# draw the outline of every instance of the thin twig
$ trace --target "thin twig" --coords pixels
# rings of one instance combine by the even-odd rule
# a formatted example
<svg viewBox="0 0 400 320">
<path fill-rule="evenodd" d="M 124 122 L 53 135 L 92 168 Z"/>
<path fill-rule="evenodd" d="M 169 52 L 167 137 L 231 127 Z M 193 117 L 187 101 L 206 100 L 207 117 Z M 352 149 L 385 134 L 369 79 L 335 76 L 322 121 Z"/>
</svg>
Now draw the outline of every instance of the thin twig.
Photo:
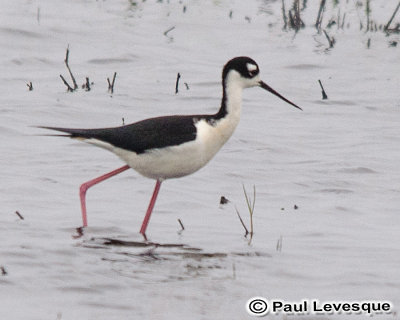
<svg viewBox="0 0 400 320">
<path fill-rule="evenodd" d="M 317 18 L 315 25 L 315 26 L 318 31 L 320 30 L 323 16 L 323 12 L 325 7 L 326 0 L 321 0 L 321 1 Z"/>
<path fill-rule="evenodd" d="M 256 198 L 256 188 L 254 184 L 253 187 L 253 200 L 252 211 L 250 212 L 254 213 L 254 210 Z"/>
<path fill-rule="evenodd" d="M 172 27 L 168 29 L 163 33 L 165 37 L 166 36 L 168 38 L 170 42 L 172 42 L 174 38 L 173 37 L 173 36 L 168 35 L 169 32 L 175 29 L 175 26 L 172 26 Z"/>
<path fill-rule="evenodd" d="M 253 215 L 254 211 L 256 194 L 256 189 L 254 184 L 253 187 L 253 201 L 248 197 L 247 192 L 243 183 L 242 185 L 245 197 L 246 202 L 248 207 L 250 218 L 250 238 L 249 243 L 251 242 L 253 235 L 254 231 L 253 226 Z"/>
<path fill-rule="evenodd" d="M 398 11 L 400 7 L 400 0 L 396 8 L 388 22 L 385 26 L 384 29 L 386 31 L 388 30 L 390 25 Z"/>
<path fill-rule="evenodd" d="M 246 236 L 250 233 L 249 232 L 240 215 L 238 210 L 236 206 L 235 205 L 235 209 L 239 219 L 242 225 L 245 230 L 245 237 L 248 237 Z"/>
<path fill-rule="evenodd" d="M 179 93 L 178 92 L 179 82 L 181 76 L 179 72 L 178 71 L 176 81 L 175 94 Z"/>
<path fill-rule="evenodd" d="M 252 208 L 250 216 L 251 228 L 251 235 L 250 242 L 252 238 L 252 237 L 254 233 L 253 224 L 253 217 L 255 205 L 256 197 L 256 188 L 254 184 L 253 186 L 253 199 Z"/>
<path fill-rule="evenodd" d="M 184 226 L 181 220 L 182 219 L 178 219 L 178 221 L 181 227 L 181 231 L 185 230 Z"/>
<path fill-rule="evenodd" d="M 282 0 L 282 10 L 284 25 L 283 29 L 286 30 L 287 28 L 287 18 L 286 13 L 284 0 Z"/>
<path fill-rule="evenodd" d="M 60 73 L 60 77 L 65 85 L 67 86 L 67 91 L 71 92 L 75 91 L 74 90 L 68 83 L 62 75 Z"/>
<path fill-rule="evenodd" d="M 277 239 L 276 251 L 277 251 L 281 252 L 282 248 L 282 240 L 283 242 L 282 234 L 278 240 Z"/>
<path fill-rule="evenodd" d="M 343 15 L 342 22 L 340 28 L 343 29 L 344 29 L 345 20 L 346 16 L 346 11 Z"/>
<path fill-rule="evenodd" d="M 109 78 L 107 78 L 108 86 L 108 90 L 112 95 L 114 91 L 114 86 L 117 73 L 115 71 L 113 77 L 113 79 L 111 83 Z"/>
<path fill-rule="evenodd" d="M 295 24 L 294 17 L 293 19 L 292 11 L 290 10 L 288 12 L 290 25 L 290 29 L 291 27 L 292 29 L 295 28 L 296 25 Z"/>
<path fill-rule="evenodd" d="M 324 100 L 328 99 L 328 97 L 325 91 L 321 81 L 319 79 L 318 81 L 322 90 L 322 99 Z"/>
<path fill-rule="evenodd" d="M 333 48 L 333 47 L 335 43 L 335 39 L 333 38 L 334 37 L 330 38 L 325 29 L 323 31 L 329 43 L 329 47 L 332 48 Z"/>
<path fill-rule="evenodd" d="M 86 89 L 84 90 L 86 91 L 90 91 L 91 89 L 89 79 L 90 78 L 86 77 L 86 81 L 82 86 L 82 88 Z"/>
<path fill-rule="evenodd" d="M 75 91 L 78 87 L 78 86 L 74 76 L 73 75 L 71 70 L 69 66 L 69 47 L 68 45 L 66 52 L 66 57 L 64 61 L 65 63 L 71 78 L 73 83 L 74 89 Z"/>
<path fill-rule="evenodd" d="M 366 0 L 366 7 L 367 23 L 367 27 L 366 32 L 368 32 L 370 28 L 370 15 L 371 11 L 370 6 L 370 1 L 368 0 Z"/>
<path fill-rule="evenodd" d="M 254 232 L 253 223 L 253 215 L 255 206 L 256 192 L 256 188 L 254 184 L 253 187 L 253 200 L 249 197 L 245 188 L 244 184 L 242 184 L 242 186 L 245 198 L 249 213 L 250 217 L 250 232 L 248 229 L 242 219 L 238 210 L 236 206 L 235 207 L 236 212 L 239 219 L 242 225 L 245 230 L 245 237 L 250 234 L 250 238 L 248 242 L 249 246 L 250 245 L 253 237 Z"/>
<path fill-rule="evenodd" d="M 252 205 L 251 207 L 251 202 L 248 197 L 244 184 L 242 184 L 243 191 L 245 196 L 246 203 L 248 207 L 249 212 L 251 212 L 252 208 L 251 210 Z"/>
<path fill-rule="evenodd" d="M 175 27 L 175 26 L 172 27 L 166 30 L 163 34 L 168 37 L 168 33 L 176 28 Z"/>
<path fill-rule="evenodd" d="M 15 211 L 15 214 L 22 220 L 24 220 L 24 217 L 18 212 L 20 211 Z"/>
<path fill-rule="evenodd" d="M 294 0 L 294 4 L 293 5 L 294 9 L 294 13 L 296 24 L 297 31 L 299 29 L 301 25 L 300 10 L 300 1 L 298 0 Z"/>
</svg>

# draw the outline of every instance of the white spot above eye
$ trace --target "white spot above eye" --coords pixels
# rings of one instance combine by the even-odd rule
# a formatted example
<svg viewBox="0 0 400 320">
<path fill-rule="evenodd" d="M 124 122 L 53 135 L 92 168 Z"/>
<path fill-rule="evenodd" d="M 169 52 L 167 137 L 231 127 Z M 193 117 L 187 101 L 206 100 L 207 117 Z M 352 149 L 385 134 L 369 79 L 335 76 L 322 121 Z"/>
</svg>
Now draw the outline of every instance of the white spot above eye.
<svg viewBox="0 0 400 320">
<path fill-rule="evenodd" d="M 248 71 L 253 72 L 251 71 L 255 71 L 257 70 L 257 66 L 251 63 L 247 63 L 246 66 L 248 70 Z"/>
</svg>

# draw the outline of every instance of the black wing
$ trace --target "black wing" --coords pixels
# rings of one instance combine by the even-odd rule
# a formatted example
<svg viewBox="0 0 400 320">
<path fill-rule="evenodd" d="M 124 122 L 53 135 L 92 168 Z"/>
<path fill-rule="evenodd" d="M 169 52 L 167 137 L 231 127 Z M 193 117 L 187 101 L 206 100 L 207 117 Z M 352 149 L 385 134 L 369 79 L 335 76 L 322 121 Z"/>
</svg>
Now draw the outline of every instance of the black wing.
<svg viewBox="0 0 400 320">
<path fill-rule="evenodd" d="M 143 120 L 135 123 L 123 126 L 110 128 L 90 129 L 78 129 L 51 127 L 40 127 L 42 128 L 54 130 L 67 133 L 67 137 L 76 138 L 95 139 L 109 143 L 114 146 L 134 152 L 139 154 L 151 149 L 177 145 L 190 141 L 195 140 L 196 136 L 196 128 L 195 126 L 196 116 L 166 116 Z"/>
</svg>

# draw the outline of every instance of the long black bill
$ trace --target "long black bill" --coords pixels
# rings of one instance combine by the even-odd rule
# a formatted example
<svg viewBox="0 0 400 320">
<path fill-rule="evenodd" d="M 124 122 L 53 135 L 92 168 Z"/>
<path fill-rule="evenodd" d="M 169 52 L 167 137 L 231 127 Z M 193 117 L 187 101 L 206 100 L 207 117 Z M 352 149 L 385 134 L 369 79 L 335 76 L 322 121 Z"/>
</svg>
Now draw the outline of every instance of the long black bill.
<svg viewBox="0 0 400 320">
<path fill-rule="evenodd" d="M 265 83 L 262 81 L 259 82 L 260 87 L 261 87 L 266 90 L 272 93 L 280 98 L 286 102 L 299 109 L 302 110 L 302 108 L 298 106 L 284 97 L 280 94 Z"/>
</svg>

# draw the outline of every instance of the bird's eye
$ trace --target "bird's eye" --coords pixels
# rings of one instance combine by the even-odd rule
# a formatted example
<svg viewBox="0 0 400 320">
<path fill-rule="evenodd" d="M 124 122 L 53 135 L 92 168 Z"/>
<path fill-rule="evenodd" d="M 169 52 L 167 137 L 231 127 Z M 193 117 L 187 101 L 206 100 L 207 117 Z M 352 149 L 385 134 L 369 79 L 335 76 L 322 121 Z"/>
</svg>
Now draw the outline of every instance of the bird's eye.
<svg viewBox="0 0 400 320">
<path fill-rule="evenodd" d="M 250 77 L 253 77 L 257 75 L 258 74 L 258 70 L 257 69 L 255 70 L 249 70 L 248 73 Z"/>
<path fill-rule="evenodd" d="M 257 65 L 256 65 L 252 63 L 247 63 L 246 66 L 248 76 L 251 78 L 255 76 L 259 73 L 259 69 L 258 69 Z"/>
</svg>

